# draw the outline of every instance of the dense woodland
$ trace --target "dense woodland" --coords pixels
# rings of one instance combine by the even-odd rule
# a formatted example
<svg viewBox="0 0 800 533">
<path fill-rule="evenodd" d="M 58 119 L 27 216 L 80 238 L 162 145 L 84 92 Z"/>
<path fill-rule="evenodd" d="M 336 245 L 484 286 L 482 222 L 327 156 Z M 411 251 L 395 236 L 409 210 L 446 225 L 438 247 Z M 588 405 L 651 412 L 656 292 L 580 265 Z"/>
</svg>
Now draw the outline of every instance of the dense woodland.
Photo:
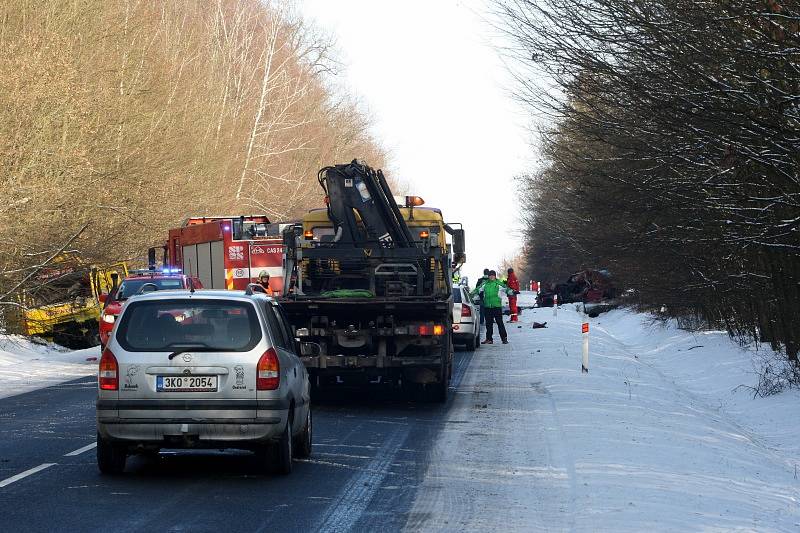
<svg viewBox="0 0 800 533">
<path fill-rule="evenodd" d="M 323 165 L 363 158 L 378 168 L 384 164 L 384 151 L 367 132 L 368 117 L 358 110 L 355 100 L 333 85 L 331 43 L 281 3 L 256 0 L 8 0 L 0 3 L 0 280 L 0 304 L 14 305 L 9 291 L 59 249 L 77 250 L 87 261 L 104 262 L 144 257 L 147 247 L 163 242 L 167 230 L 191 214 L 266 213 L 274 220 L 286 220 L 321 202 L 315 172 Z"/>
<path fill-rule="evenodd" d="M 519 179 L 526 216 L 526 277 L 555 282 L 582 268 L 608 268 L 637 305 L 689 323 L 723 327 L 742 340 L 754 339 L 784 351 L 796 375 L 800 342 L 800 62 L 800 6 L 784 0 L 494 0 L 503 28 L 513 39 L 519 99 L 529 108 L 539 129 L 540 164 Z M 285 3 L 254 0 L 102 0 L 8 0 L 0 5 L 0 308 L 14 305 L 14 290 L 59 249 L 69 249 L 96 263 L 141 258 L 147 247 L 161 242 L 167 229 L 191 214 L 265 212 L 275 220 L 292 218 L 320 201 L 315 179 L 318 167 L 359 157 L 382 167 L 386 154 L 368 132 L 369 119 L 331 81 L 336 64 L 330 41 L 293 13 Z"/>
<path fill-rule="evenodd" d="M 799 3 L 780 0 L 498 0 L 496 6 L 505 30 L 514 38 L 520 100 L 533 112 L 543 140 L 540 165 L 519 180 L 527 209 L 527 260 L 534 277 L 558 282 L 581 268 L 608 268 L 639 305 L 688 322 L 726 328 L 735 337 L 766 342 L 784 351 L 796 373 L 800 343 L 800 29 Z"/>
</svg>

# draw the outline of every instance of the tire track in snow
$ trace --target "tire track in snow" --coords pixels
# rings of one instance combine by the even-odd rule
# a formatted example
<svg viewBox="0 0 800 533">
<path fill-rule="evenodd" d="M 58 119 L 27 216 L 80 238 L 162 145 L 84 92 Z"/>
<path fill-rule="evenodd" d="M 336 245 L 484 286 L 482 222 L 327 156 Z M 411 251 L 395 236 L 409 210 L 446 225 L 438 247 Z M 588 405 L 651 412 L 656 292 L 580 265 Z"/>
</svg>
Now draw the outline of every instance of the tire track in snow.
<svg viewBox="0 0 800 533">
<path fill-rule="evenodd" d="M 560 419 L 555 401 L 547 388 L 540 385 L 535 389 L 547 398 L 549 409 L 549 413 L 552 423 L 546 427 L 552 427 L 556 438 L 554 443 L 550 437 L 546 438 L 547 448 L 548 454 L 551 461 L 563 466 L 566 472 L 569 493 L 569 497 L 567 513 L 569 514 L 569 531 L 575 531 L 577 492 L 576 472 L 574 460 L 569 450 L 569 446 L 564 446 L 564 444 L 569 442 L 564 432 Z"/>
<path fill-rule="evenodd" d="M 416 499 L 409 511 L 409 515 L 402 531 L 419 531 L 433 528 L 432 522 L 455 524 L 459 522 L 469 522 L 473 513 L 472 497 L 464 491 L 430 490 L 431 487 L 426 487 L 424 497 Z M 467 383 L 464 389 L 460 390 L 468 374 L 476 355 L 476 351 L 460 352 L 456 359 L 450 386 L 451 396 L 449 403 L 450 411 L 444 418 L 445 426 L 448 422 L 457 424 L 466 423 L 463 410 L 456 406 L 456 402 L 460 402 L 460 396 L 474 389 Z M 438 478 L 441 470 L 437 463 L 448 458 L 440 450 L 450 448 L 447 444 L 441 445 L 449 439 L 446 429 L 444 434 L 440 435 L 436 445 L 429 449 L 423 462 L 428 464 L 427 473 L 429 477 Z M 462 393 L 458 396 L 452 396 L 453 391 Z M 448 481 L 441 480 L 442 485 Z"/>
<path fill-rule="evenodd" d="M 387 474 L 398 452 L 409 434 L 409 426 L 401 426 L 395 428 L 382 445 L 377 449 L 374 457 L 368 464 L 364 466 L 363 471 L 353 477 L 342 490 L 322 519 L 321 525 L 316 530 L 323 532 L 342 532 L 351 531 L 365 512 Z"/>
<path fill-rule="evenodd" d="M 455 366 L 453 370 L 453 374 L 450 385 L 450 390 L 457 390 L 461 384 L 468 368 L 476 352 L 472 351 L 462 354 L 461 357 L 456 358 Z"/>
<path fill-rule="evenodd" d="M 568 531 L 575 528 L 575 467 L 571 457 L 558 451 L 567 446 L 552 400 L 544 389 L 533 386 L 530 381 L 533 360 L 514 350 L 513 338 L 510 346 L 492 346 L 475 353 L 470 365 L 464 367 L 464 376 L 447 417 L 445 429 L 425 459 L 428 466 L 403 531 L 467 531 L 496 529 L 502 524 L 503 531 Z"/>
</svg>

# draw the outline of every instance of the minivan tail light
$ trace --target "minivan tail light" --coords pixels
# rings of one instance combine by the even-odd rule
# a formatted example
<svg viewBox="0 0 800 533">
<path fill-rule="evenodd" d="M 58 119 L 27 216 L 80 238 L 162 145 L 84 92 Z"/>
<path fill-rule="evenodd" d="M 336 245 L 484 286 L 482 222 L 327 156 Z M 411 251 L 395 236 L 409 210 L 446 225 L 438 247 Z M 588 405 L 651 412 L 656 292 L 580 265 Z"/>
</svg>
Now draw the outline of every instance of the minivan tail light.
<svg viewBox="0 0 800 533">
<path fill-rule="evenodd" d="M 107 347 L 103 352 L 99 364 L 98 381 L 100 390 L 118 390 L 119 383 L 118 376 L 118 363 L 115 356 Z"/>
<path fill-rule="evenodd" d="M 468 305 L 464 304 L 462 304 L 461 309 L 461 316 L 464 317 L 471 317 L 472 313 L 471 309 Z"/>
<path fill-rule="evenodd" d="M 273 390 L 278 389 L 280 382 L 280 366 L 277 351 L 273 348 L 269 348 L 260 358 L 257 365 L 257 378 L 256 380 L 257 390 Z"/>
</svg>

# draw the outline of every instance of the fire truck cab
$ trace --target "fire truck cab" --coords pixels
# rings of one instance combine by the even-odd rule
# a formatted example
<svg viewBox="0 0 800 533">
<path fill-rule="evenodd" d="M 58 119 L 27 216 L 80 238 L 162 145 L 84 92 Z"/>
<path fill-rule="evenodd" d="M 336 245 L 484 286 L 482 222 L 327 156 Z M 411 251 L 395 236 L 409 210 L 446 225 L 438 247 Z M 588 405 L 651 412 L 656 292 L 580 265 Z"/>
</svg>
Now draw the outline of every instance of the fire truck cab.
<svg viewBox="0 0 800 533">
<path fill-rule="evenodd" d="M 286 224 L 271 223 L 266 215 L 191 217 L 179 227 L 169 231 L 169 239 L 165 246 L 165 266 L 180 269 L 184 274 L 198 278 L 205 288 L 245 290 L 249 283 L 257 283 L 262 273 L 269 275 L 269 287 L 274 294 L 280 294 L 283 287 L 283 275 L 282 262 L 283 252 L 282 231 Z"/>
</svg>

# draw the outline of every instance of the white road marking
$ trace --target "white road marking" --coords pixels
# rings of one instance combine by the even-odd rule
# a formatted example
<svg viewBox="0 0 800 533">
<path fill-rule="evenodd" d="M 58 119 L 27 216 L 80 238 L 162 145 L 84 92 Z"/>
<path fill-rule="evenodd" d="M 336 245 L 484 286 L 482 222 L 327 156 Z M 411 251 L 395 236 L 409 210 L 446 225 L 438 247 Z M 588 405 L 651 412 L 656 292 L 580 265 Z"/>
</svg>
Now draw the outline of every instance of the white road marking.
<svg viewBox="0 0 800 533">
<path fill-rule="evenodd" d="M 66 457 L 79 455 L 96 447 L 98 443 L 94 442 L 90 444 L 78 449 L 68 453 L 64 455 Z"/>
<path fill-rule="evenodd" d="M 52 466 L 56 465 L 58 463 L 45 463 L 38 466 L 23 472 L 15 475 L 4 480 L 0 481 L 0 489 L 22 479 Z"/>
</svg>

